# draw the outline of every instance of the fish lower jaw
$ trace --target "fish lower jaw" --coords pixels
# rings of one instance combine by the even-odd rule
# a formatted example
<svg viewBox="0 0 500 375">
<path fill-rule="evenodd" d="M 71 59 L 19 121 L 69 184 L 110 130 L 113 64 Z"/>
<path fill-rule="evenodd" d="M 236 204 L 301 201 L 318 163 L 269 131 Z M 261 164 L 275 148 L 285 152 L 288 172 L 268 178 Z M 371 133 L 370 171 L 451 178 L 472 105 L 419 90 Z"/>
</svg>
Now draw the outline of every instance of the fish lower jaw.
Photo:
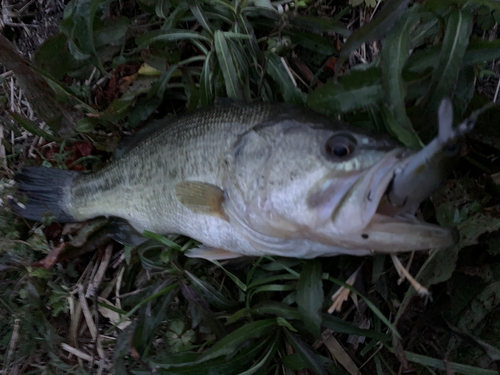
<svg viewBox="0 0 500 375">
<path fill-rule="evenodd" d="M 443 248 L 451 246 L 457 242 L 458 238 L 456 229 L 445 228 L 432 224 L 420 221 L 415 217 L 408 215 L 401 217 L 393 217 L 377 214 L 361 234 L 361 238 L 365 240 L 372 251 L 376 253 L 389 253 L 413 251 Z"/>
</svg>

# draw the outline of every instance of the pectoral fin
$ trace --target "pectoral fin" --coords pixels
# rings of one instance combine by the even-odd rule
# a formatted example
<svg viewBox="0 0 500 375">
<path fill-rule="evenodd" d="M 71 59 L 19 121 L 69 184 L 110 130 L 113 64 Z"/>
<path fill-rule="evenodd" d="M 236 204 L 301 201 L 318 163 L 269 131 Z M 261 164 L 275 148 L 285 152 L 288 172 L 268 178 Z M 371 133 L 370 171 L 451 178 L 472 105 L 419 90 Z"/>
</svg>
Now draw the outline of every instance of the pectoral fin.
<svg viewBox="0 0 500 375">
<path fill-rule="evenodd" d="M 211 184 L 200 182 L 193 182 L 184 182 L 177 184 L 175 188 L 176 196 L 182 204 L 194 213 L 205 214 L 215 216 L 227 220 L 227 218 L 222 205 L 225 199 L 223 190 L 216 186 Z"/>
<path fill-rule="evenodd" d="M 192 258 L 201 258 L 209 260 L 224 260 L 238 258 L 243 256 L 242 254 L 234 253 L 226 250 L 204 246 L 200 246 L 197 248 L 191 249 L 185 253 L 186 256 Z"/>
</svg>

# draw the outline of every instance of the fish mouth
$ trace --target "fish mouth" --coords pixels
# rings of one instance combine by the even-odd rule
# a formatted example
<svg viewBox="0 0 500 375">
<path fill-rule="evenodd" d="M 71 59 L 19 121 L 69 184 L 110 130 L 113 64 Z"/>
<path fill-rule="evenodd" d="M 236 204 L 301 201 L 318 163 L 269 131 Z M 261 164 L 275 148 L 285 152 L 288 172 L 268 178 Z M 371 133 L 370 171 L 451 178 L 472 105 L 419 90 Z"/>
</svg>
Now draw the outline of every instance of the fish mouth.
<svg viewBox="0 0 500 375">
<path fill-rule="evenodd" d="M 419 205 L 435 191 L 427 185 L 428 191 L 418 191 L 418 198 L 410 195 L 406 198 L 414 204 L 407 206 L 405 201 L 399 204 L 391 202 L 389 193 L 392 189 L 395 178 L 402 169 L 414 155 L 404 158 L 394 165 L 393 169 L 385 177 L 378 177 L 385 182 L 377 192 L 383 191 L 381 195 L 377 195 L 378 201 L 374 202 L 377 206 L 370 220 L 364 229 L 362 238 L 369 240 L 371 250 L 381 253 L 386 253 L 421 250 L 433 248 L 443 248 L 455 244 L 458 240 L 458 231 L 453 228 L 444 228 L 418 219 L 415 215 Z M 379 174 L 384 174 L 384 169 L 379 169 Z"/>
<path fill-rule="evenodd" d="M 330 235 L 334 235 L 344 246 L 355 249 L 366 249 L 376 253 L 390 253 L 447 247 L 455 243 L 458 237 L 455 230 L 442 227 L 422 221 L 415 216 L 415 212 L 405 207 L 399 207 L 392 204 L 387 197 L 395 178 L 408 162 L 414 154 L 406 149 L 397 149 L 389 152 L 377 163 L 365 173 L 352 182 L 341 199 L 335 198 L 337 202 L 330 216 Z M 429 196 L 433 192 L 429 190 Z M 419 197 L 424 194 L 419 193 Z"/>
</svg>

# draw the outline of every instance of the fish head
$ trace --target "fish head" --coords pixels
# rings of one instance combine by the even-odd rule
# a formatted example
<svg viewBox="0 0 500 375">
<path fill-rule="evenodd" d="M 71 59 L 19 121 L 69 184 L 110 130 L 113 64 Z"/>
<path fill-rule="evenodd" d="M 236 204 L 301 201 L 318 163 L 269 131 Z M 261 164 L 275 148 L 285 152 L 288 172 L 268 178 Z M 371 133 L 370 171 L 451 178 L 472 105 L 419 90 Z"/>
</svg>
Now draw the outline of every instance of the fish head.
<svg viewBox="0 0 500 375">
<path fill-rule="evenodd" d="M 404 240 L 404 236 L 423 226 L 425 230 L 418 232 L 420 236 L 428 236 L 428 227 L 438 231 L 438 237 L 449 237 L 449 232 L 438 227 L 407 218 L 394 218 L 379 214 L 377 210 L 397 170 L 414 152 L 388 139 L 372 135 L 334 122 L 310 123 L 288 119 L 277 123 L 266 124 L 256 127 L 242 136 L 228 159 L 229 166 L 225 189 L 226 195 L 226 211 L 232 223 L 255 241 L 271 241 L 275 239 L 302 239 L 348 250 L 360 249 L 378 252 L 405 251 L 414 248 L 415 238 Z M 428 246 L 429 241 L 425 239 L 425 246 L 419 243 L 416 247 Z"/>
</svg>

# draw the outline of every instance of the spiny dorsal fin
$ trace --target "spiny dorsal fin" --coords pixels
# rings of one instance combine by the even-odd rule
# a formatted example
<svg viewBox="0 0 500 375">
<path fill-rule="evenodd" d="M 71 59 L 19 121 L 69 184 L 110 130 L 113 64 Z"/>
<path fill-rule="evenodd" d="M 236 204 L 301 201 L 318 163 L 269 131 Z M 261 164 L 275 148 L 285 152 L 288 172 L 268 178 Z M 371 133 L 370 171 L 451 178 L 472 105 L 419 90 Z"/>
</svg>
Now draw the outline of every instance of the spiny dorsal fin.
<svg viewBox="0 0 500 375">
<path fill-rule="evenodd" d="M 176 195 L 180 202 L 194 213 L 206 214 L 222 218 L 222 219 L 227 220 L 227 218 L 224 212 L 222 205 L 224 201 L 224 194 L 223 190 L 216 186 L 211 184 L 200 182 L 194 182 L 190 181 L 188 182 L 183 182 L 176 185 L 175 189 Z"/>
</svg>

